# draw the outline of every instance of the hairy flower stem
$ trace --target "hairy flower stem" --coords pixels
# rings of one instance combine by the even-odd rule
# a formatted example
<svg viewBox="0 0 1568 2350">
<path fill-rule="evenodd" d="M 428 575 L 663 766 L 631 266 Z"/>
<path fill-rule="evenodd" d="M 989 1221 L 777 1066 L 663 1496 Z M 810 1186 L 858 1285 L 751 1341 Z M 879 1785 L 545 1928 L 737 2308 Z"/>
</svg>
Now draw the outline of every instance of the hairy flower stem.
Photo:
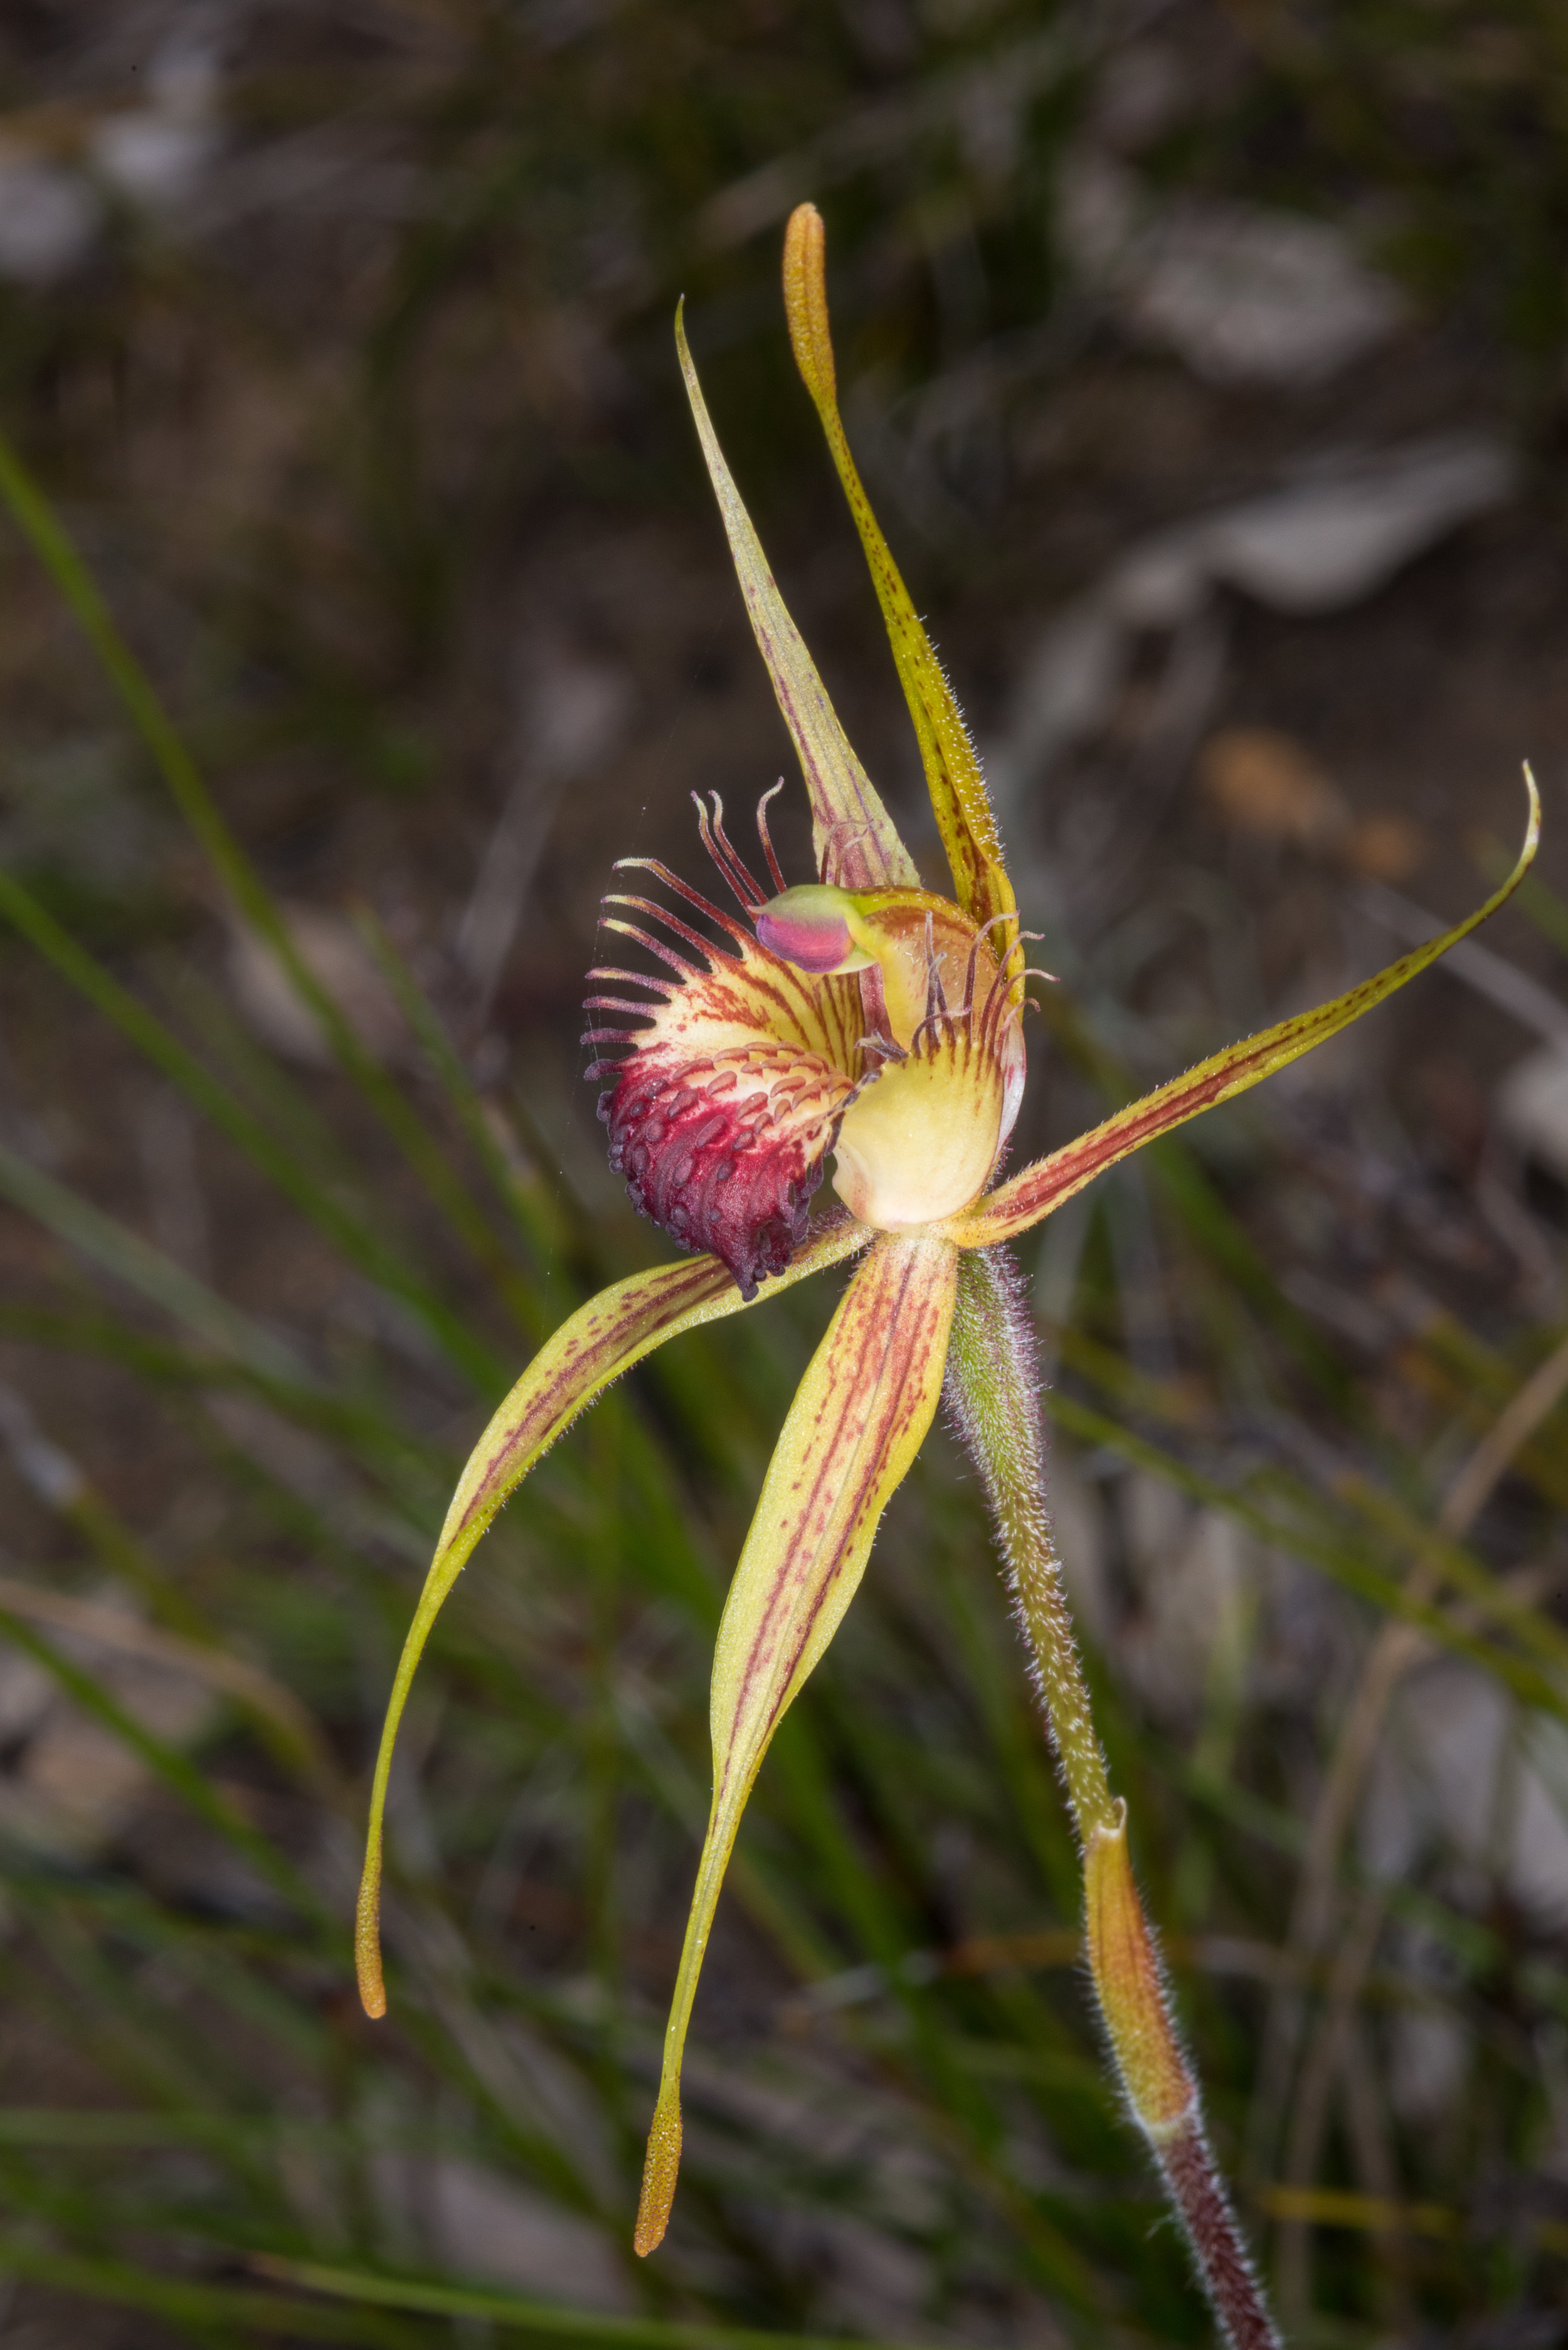
<svg viewBox="0 0 1568 2350">
<path fill-rule="evenodd" d="M 1279 2342 L 1205 2136 L 1197 2085 L 1175 2031 L 1159 1961 L 1133 1878 L 1127 1844 L 1125 1804 L 1112 1794 L 1076 1652 L 1046 1508 L 1037 1342 L 1021 1277 L 1003 1249 L 993 1249 L 961 1259 L 947 1378 L 948 1406 L 979 1468 L 994 1519 L 1018 1618 L 1030 1649 L 1034 1680 L 1084 1852 L 1086 1939 L 1093 1979 L 1126 2097 L 1160 2168 L 1216 2315 L 1234 2350 L 1278 2350 Z"/>
</svg>

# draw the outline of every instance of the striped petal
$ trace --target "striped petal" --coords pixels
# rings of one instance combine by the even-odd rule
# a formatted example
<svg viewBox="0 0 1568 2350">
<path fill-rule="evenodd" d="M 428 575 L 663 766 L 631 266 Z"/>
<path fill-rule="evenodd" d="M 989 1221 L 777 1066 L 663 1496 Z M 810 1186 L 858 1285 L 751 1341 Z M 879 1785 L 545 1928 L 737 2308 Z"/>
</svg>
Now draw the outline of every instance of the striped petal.
<svg viewBox="0 0 1568 2350">
<path fill-rule="evenodd" d="M 825 227 L 815 207 L 807 203 L 795 209 L 786 230 L 784 262 L 785 304 L 797 367 L 815 406 L 860 537 L 918 739 L 936 819 L 951 870 L 958 901 L 978 925 L 1005 916 L 997 943 L 1005 961 L 1016 949 L 1015 898 L 1005 868 L 980 763 L 954 696 L 915 609 L 860 480 L 840 419 L 825 278 Z"/>
<path fill-rule="evenodd" d="M 855 889 L 894 886 L 919 887 L 919 874 L 870 780 L 848 743 L 817 671 L 778 590 L 759 540 L 720 449 L 689 351 L 681 315 L 677 312 L 677 345 L 691 403 L 752 625 L 802 766 L 811 800 L 815 853 L 820 879 Z"/>
<path fill-rule="evenodd" d="M 828 1644 L 859 1582 L 883 1509 L 911 1463 L 931 1421 L 940 1390 L 956 1293 L 957 1253 L 948 1243 L 926 1235 L 879 1241 L 852 1282 L 792 1404 L 733 1581 L 719 1635 L 712 1687 L 713 1801 L 668 2027 L 660 2089 L 649 2138 L 635 2242 L 640 2254 L 652 2251 L 663 2237 L 675 2187 L 681 2145 L 680 2068 L 696 1985 L 721 1887 L 745 1802 L 774 1729 Z"/>
<path fill-rule="evenodd" d="M 740 1310 L 746 1301 L 725 1266 L 707 1256 L 636 1274 L 607 1289 L 572 1315 L 545 1346 L 494 1415 L 470 1458 L 454 1495 L 402 1652 L 389 1703 L 373 1780 L 367 1853 L 358 1907 L 356 1943 L 361 1999 L 369 2014 L 379 2017 L 387 2009 L 379 1942 L 383 1813 L 396 1736 L 412 1679 L 438 1613 L 466 1561 L 502 1505 L 550 1445 L 604 1388 L 670 1337 Z M 782 1286 L 840 1261 L 863 1246 L 870 1235 L 846 1215 L 825 1222 L 781 1276 Z"/>
<path fill-rule="evenodd" d="M 1085 1135 L 1028 1168 L 941 1227 L 947 1237 L 962 1248 L 985 1248 L 1014 1237 L 1045 1217 L 1111 1166 L 1174 1128 L 1255 1085 L 1347 1026 L 1427 968 L 1497 911 L 1516 890 L 1537 851 L 1541 810 L 1536 785 L 1527 768 L 1530 813 L 1524 846 L 1511 877 L 1474 913 L 1346 993 L 1222 1050 L 1184 1075 L 1119 1111 Z"/>
</svg>

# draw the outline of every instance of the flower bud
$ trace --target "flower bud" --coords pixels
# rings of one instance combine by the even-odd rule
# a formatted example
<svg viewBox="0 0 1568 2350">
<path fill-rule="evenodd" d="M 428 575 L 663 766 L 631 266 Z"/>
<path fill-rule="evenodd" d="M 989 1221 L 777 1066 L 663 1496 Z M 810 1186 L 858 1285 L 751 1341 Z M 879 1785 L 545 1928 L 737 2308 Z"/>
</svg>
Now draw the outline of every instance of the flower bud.
<svg viewBox="0 0 1568 2350">
<path fill-rule="evenodd" d="M 1122 2082 L 1137 2121 L 1157 2146 L 1189 2126 L 1197 2115 L 1196 2093 L 1171 2024 L 1158 1960 L 1134 1882 L 1127 1851 L 1126 1803 L 1117 1802 L 1111 1823 L 1093 1827 L 1085 1841 L 1086 1935 L 1091 1969 Z"/>
</svg>

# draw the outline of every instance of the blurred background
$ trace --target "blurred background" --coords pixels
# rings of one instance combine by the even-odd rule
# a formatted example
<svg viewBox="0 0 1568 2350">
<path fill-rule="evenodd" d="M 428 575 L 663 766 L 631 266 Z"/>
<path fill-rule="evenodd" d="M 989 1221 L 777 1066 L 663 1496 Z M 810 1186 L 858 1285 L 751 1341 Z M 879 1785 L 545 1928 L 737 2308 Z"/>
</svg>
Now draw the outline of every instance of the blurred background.
<svg viewBox="0 0 1568 2350">
<path fill-rule="evenodd" d="M 776 284 L 784 218 L 805 196 L 827 218 L 840 376 L 852 439 L 983 752 L 1038 957 L 1060 976 L 1033 1025 L 1032 1154 L 1233 1036 L 1354 983 L 1484 896 L 1512 858 L 1532 761 L 1546 805 L 1539 876 L 1484 937 L 1280 1080 L 1111 1175 L 1024 1243 L 1050 1377 L 1057 1526 L 1114 1773 L 1132 1804 L 1136 1859 L 1207 2086 L 1216 2142 L 1292 2334 L 1301 2343 L 1542 2350 L 1568 2335 L 1568 22 L 1552 0 L 16 0 L 0 16 L 0 2331 L 26 2348 L 543 2339 L 722 2350 L 751 2329 L 891 2344 L 1198 2344 L 1210 2338 L 1139 2146 L 1110 2092 L 1078 1962 L 1076 1863 L 971 1480 L 934 1438 L 885 1524 L 860 1600 L 762 1775 L 711 1952 L 688 2066 L 688 2158 L 666 2248 L 648 2264 L 628 2249 L 659 2043 L 707 1797 L 706 1679 L 712 1632 L 784 1403 L 831 1305 L 833 1276 L 652 1359 L 546 1460 L 451 1601 L 410 1709 L 393 1786 L 389 2019 L 358 2009 L 347 1940 L 373 1743 L 396 1653 L 458 1467 L 539 1337 L 604 1280 L 668 1254 L 606 1167 L 577 1045 L 599 900 L 617 855 L 661 854 L 702 886 L 689 791 L 725 794 L 737 837 L 781 770 L 787 870 L 804 878 L 804 796 L 729 567 L 673 360 L 681 292 L 718 431 L 848 728 L 929 878 L 940 871 L 919 768 L 861 559 L 791 362 Z"/>
</svg>

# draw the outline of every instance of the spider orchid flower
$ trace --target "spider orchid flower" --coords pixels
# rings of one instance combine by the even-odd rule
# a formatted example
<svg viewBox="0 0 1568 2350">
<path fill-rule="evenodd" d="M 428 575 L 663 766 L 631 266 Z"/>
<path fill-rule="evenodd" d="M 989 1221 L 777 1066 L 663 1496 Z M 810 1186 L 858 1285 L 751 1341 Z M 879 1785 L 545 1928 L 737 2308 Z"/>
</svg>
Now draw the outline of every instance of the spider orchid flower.
<svg viewBox="0 0 1568 2350">
<path fill-rule="evenodd" d="M 663 2238 L 680 2164 L 681 2055 L 702 1957 L 741 1814 L 774 1731 L 830 1641 L 863 1574 L 880 1515 L 921 1445 L 942 1394 L 979 1466 L 1084 1855 L 1087 1954 L 1129 2110 L 1149 2140 L 1221 2323 L 1238 2345 L 1276 2340 L 1205 2140 L 1195 2083 L 1177 2037 L 1075 1657 L 1045 1505 L 1036 1352 L 1026 1302 L 1005 1246 L 1130 1152 L 1283 1066 L 1389 996 L 1505 902 L 1533 855 L 1540 816 L 1533 783 L 1526 847 L 1510 880 L 1468 919 L 1340 997 L 1227 1048 L 1002 1182 L 996 1180 L 1023 1089 L 1023 936 L 978 762 L 959 711 L 866 498 L 838 416 L 825 288 L 823 224 L 807 204 L 788 224 L 784 279 L 792 341 L 862 539 L 918 737 L 954 896 L 929 892 L 845 734 L 781 596 L 720 450 L 678 317 L 680 361 L 743 596 L 809 790 L 818 879 L 790 887 L 757 812 L 768 891 L 700 806 L 701 837 L 741 910 L 732 917 L 661 866 L 639 863 L 675 904 L 630 892 L 607 899 L 607 927 L 651 953 L 659 975 L 596 969 L 587 1008 L 612 1159 L 639 1207 L 692 1255 L 616 1283 L 570 1317 L 539 1352 L 482 1437 L 459 1483 L 399 1666 L 376 1769 L 358 1939 L 362 1997 L 372 2016 L 385 2012 L 379 1936 L 381 1824 L 393 1740 L 415 1669 L 436 1614 L 489 1523 L 541 1454 L 609 1383 L 665 1341 L 840 1262 L 859 1259 L 789 1410 L 723 1611 L 711 1679 L 712 1806 L 672 2003 L 634 2241 L 645 2254 Z M 810 1205 L 830 1152 L 838 1205 L 813 1222 Z"/>
</svg>

